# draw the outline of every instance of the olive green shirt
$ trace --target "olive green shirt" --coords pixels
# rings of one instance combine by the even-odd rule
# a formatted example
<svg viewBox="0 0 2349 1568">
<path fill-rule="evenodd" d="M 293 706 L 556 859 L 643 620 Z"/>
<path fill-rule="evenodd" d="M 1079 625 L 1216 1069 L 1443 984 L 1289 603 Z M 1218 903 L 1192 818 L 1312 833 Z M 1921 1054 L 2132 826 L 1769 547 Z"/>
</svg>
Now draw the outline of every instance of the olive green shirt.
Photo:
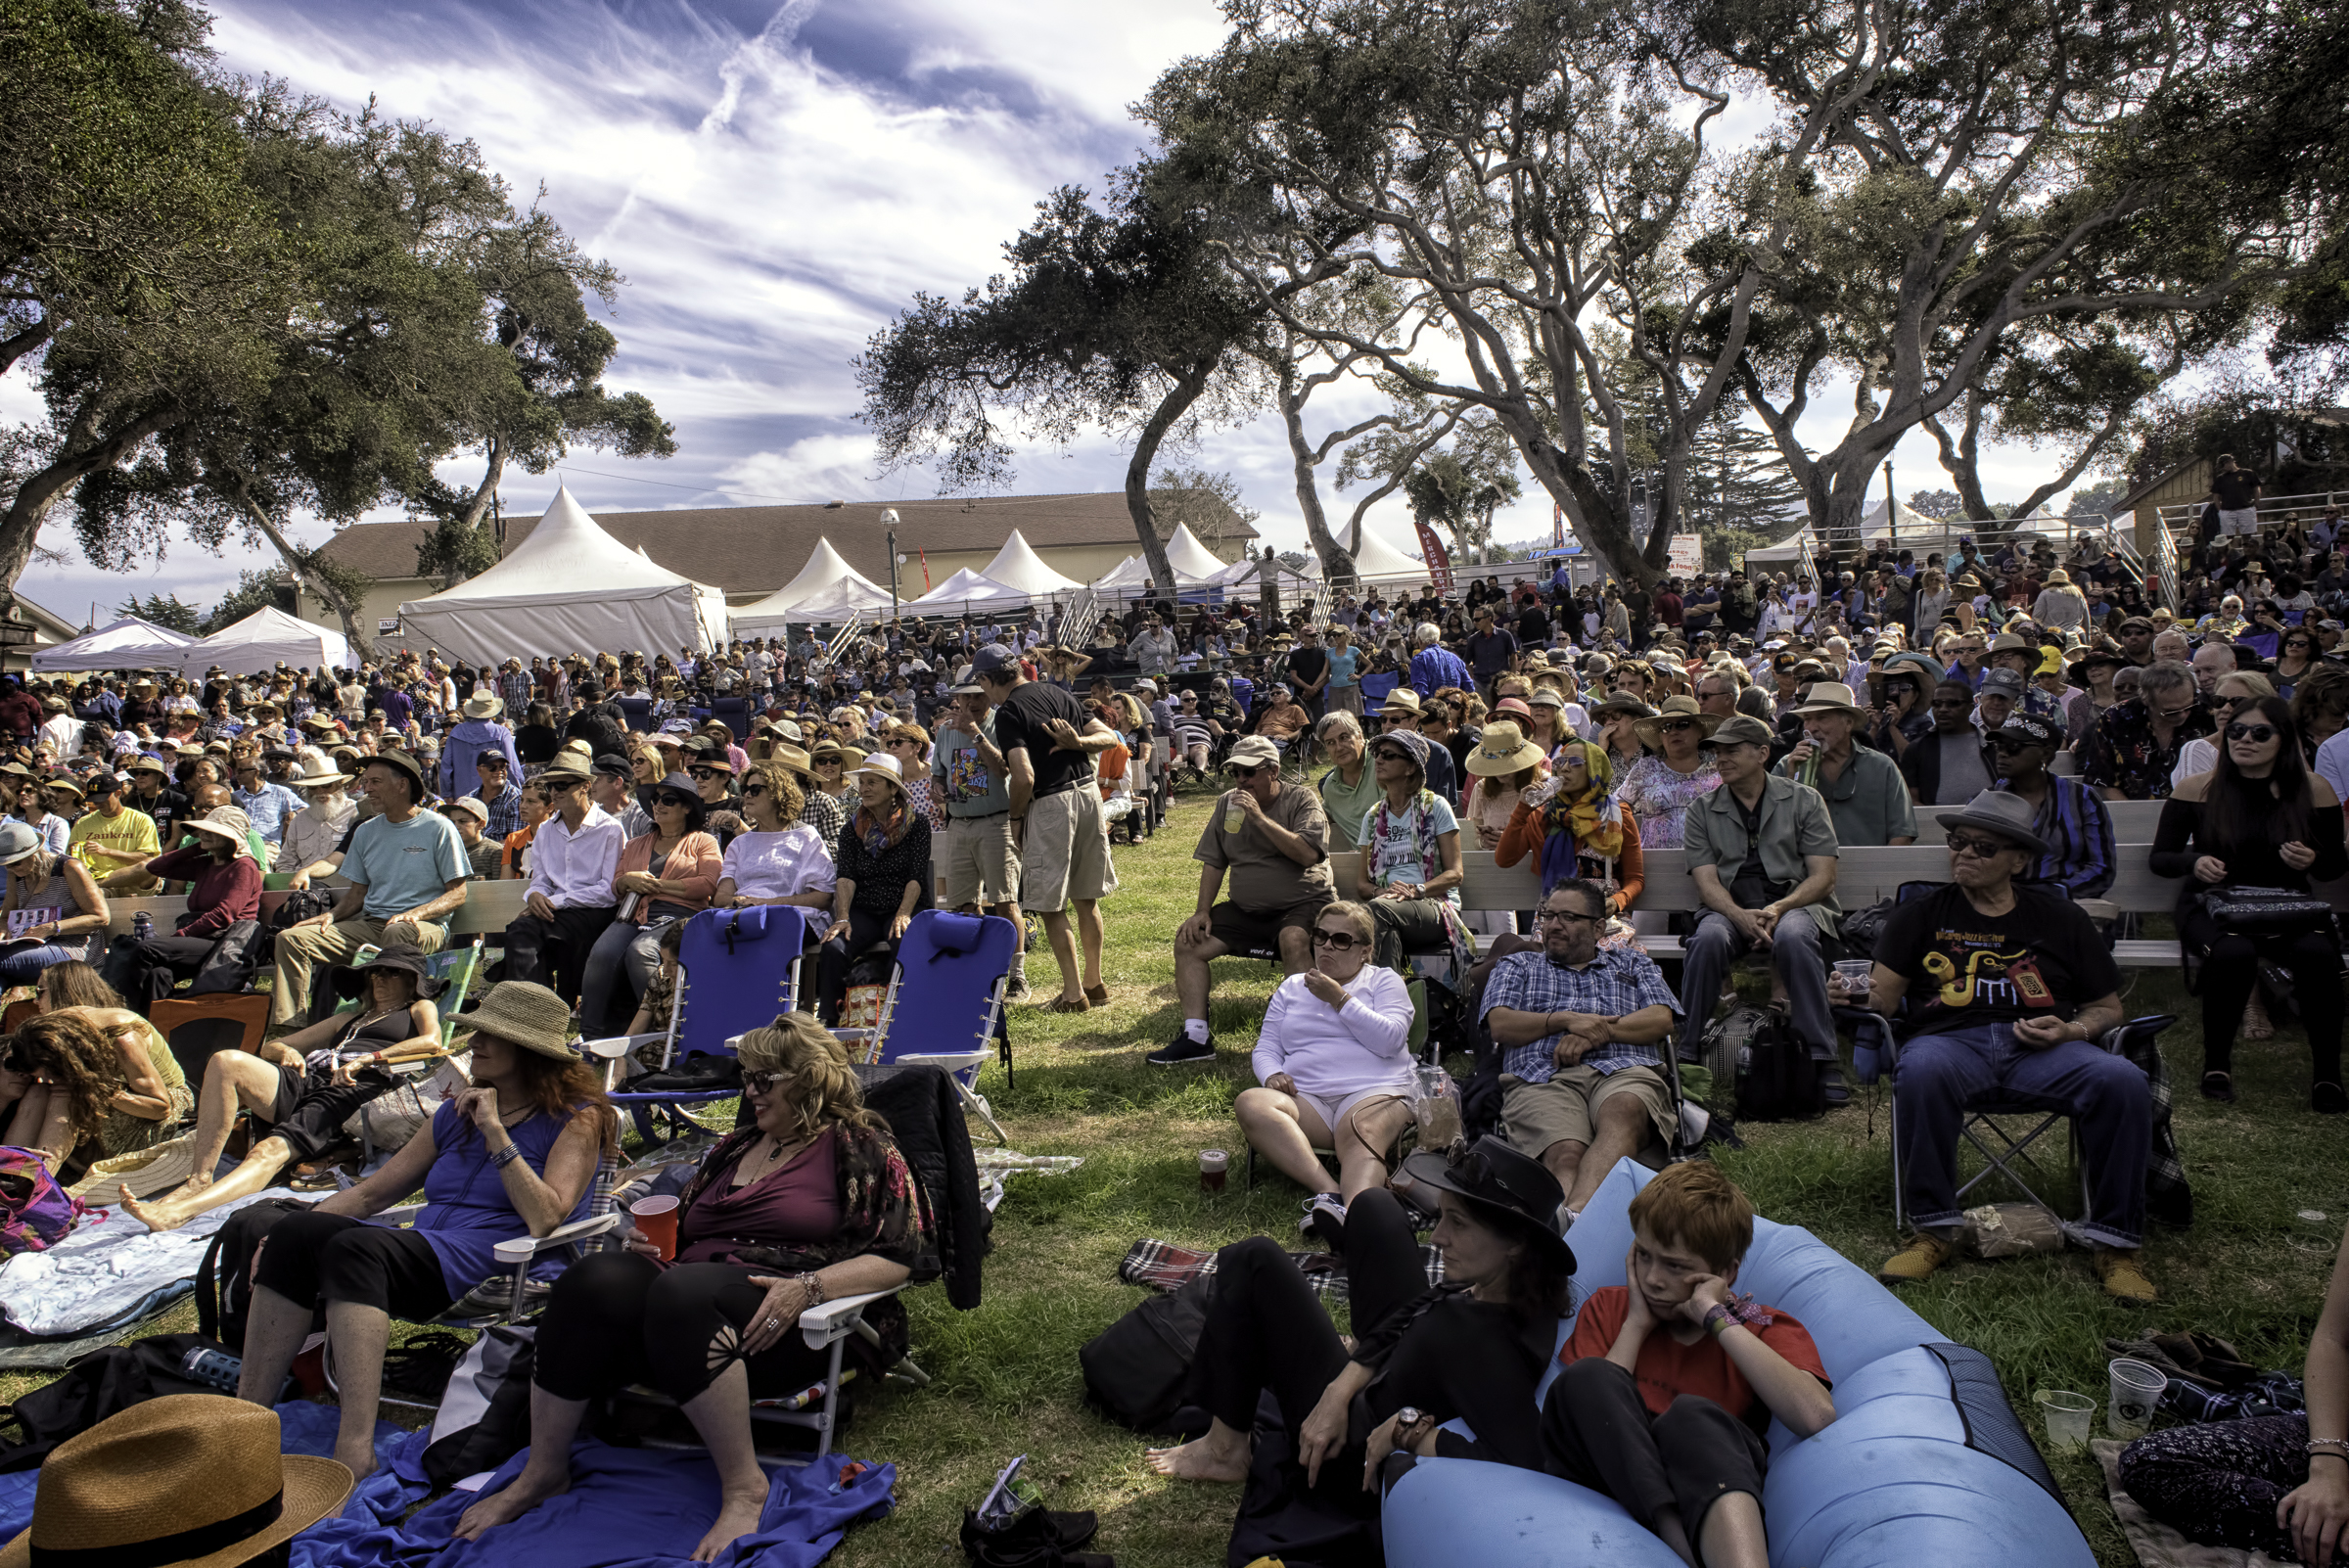
<svg viewBox="0 0 2349 1568">
<path fill-rule="evenodd" d="M 1808 875 L 1808 856 L 1836 856 L 1840 848 L 1828 807 L 1817 790 L 1780 776 L 1767 775 L 1760 810 L 1759 845 L 1765 875 L 1773 882 L 1800 884 Z M 1684 820 L 1685 866 L 1690 870 L 1706 865 L 1715 866 L 1725 885 L 1733 881 L 1749 850 L 1742 811 L 1726 782 L 1690 807 Z M 1841 912 L 1832 893 L 1811 908 L 1822 935 L 1832 935 Z"/>
</svg>

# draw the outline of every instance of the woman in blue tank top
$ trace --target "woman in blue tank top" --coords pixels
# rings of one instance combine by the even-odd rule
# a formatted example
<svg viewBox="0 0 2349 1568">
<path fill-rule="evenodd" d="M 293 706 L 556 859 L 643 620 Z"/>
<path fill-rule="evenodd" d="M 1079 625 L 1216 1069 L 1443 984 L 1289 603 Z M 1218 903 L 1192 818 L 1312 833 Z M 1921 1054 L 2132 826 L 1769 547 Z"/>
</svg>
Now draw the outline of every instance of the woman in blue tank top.
<svg viewBox="0 0 2349 1568">
<path fill-rule="evenodd" d="M 568 1042 L 569 1008 L 552 991 L 523 981 L 495 986 L 470 1018 L 473 1085 L 447 1101 L 417 1135 L 373 1176 L 308 1210 L 259 1217 L 241 1235 L 248 1246 L 267 1232 L 254 1266 L 240 1397 L 272 1403 L 320 1305 L 336 1363 L 342 1410 L 336 1456 L 362 1478 L 371 1471 L 382 1369 L 392 1316 L 429 1320 L 498 1269 L 492 1251 L 500 1241 L 545 1234 L 586 1214 L 599 1162 L 617 1147 L 617 1118 L 594 1074 Z M 421 1185 L 427 1205 L 411 1229 L 370 1224 L 368 1218 L 409 1198 Z M 551 1274 L 561 1264 L 542 1259 L 534 1272 Z"/>
</svg>

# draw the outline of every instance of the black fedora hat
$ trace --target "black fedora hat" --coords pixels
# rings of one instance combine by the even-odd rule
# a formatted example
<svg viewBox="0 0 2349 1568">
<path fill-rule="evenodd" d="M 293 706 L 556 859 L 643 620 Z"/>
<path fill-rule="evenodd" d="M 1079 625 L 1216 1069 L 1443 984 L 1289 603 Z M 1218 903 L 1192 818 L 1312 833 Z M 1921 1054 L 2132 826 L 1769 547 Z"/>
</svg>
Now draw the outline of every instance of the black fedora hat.
<svg viewBox="0 0 2349 1568">
<path fill-rule="evenodd" d="M 1557 1227 L 1557 1212 L 1564 1199 L 1563 1187 L 1545 1166 L 1514 1149 L 1500 1137 L 1489 1133 L 1470 1145 L 1462 1139 L 1446 1152 L 1423 1150 L 1406 1158 L 1403 1170 L 1413 1181 L 1455 1194 L 1471 1202 L 1516 1219 L 1532 1229 L 1571 1274 L 1578 1267 L 1575 1255 Z"/>
<path fill-rule="evenodd" d="M 364 964 L 335 966 L 331 976 L 336 992 L 346 998 L 360 996 L 366 984 L 365 977 L 371 970 L 384 969 L 406 973 L 414 979 L 417 997 L 436 998 L 444 989 L 444 982 L 431 975 L 426 966 L 426 954 L 411 945 L 394 943 L 385 946 Z"/>
</svg>

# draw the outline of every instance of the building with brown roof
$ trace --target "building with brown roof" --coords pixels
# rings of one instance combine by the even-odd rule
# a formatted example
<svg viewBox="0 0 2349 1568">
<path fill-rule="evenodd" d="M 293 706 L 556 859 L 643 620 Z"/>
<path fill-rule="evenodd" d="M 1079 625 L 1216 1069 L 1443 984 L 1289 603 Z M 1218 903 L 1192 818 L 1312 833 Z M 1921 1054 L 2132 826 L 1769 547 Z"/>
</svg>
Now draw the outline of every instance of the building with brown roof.
<svg viewBox="0 0 2349 1568">
<path fill-rule="evenodd" d="M 752 603 L 790 581 L 826 537 L 856 571 L 886 587 L 889 570 L 884 511 L 897 511 L 900 593 L 910 601 L 934 585 L 962 568 L 983 572 L 1015 528 L 1051 568 L 1082 583 L 1101 576 L 1139 549 L 1123 491 L 1017 497 L 942 498 L 809 505 L 770 505 L 592 514 L 609 534 L 668 570 L 722 590 L 731 606 Z M 417 547 L 430 531 L 427 524 L 406 521 L 350 524 L 323 548 L 326 557 L 375 578 L 365 605 L 378 629 L 389 631 L 401 602 L 427 597 L 444 584 L 416 574 Z M 1255 529 L 1234 519 L 1216 532 L 1193 517 L 1191 529 L 1219 557 L 1237 562 L 1257 536 Z M 305 591 L 297 606 L 303 619 L 340 627 L 334 613 Z M 506 548 L 526 537 L 537 519 L 507 517 Z M 1160 519 L 1162 536 L 1172 532 L 1175 518 Z"/>
</svg>

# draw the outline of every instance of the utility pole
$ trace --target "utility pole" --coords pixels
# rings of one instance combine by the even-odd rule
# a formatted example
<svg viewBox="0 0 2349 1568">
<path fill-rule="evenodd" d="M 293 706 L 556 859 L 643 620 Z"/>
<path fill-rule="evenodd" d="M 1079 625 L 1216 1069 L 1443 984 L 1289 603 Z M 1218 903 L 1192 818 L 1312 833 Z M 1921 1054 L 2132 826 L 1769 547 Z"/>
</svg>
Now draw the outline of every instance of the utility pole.
<svg viewBox="0 0 2349 1568">
<path fill-rule="evenodd" d="M 1894 482 L 1894 463 L 1888 456 L 1884 466 L 1887 488 L 1887 514 L 1888 535 L 1893 553 L 1898 558 L 1898 504 Z"/>
<path fill-rule="evenodd" d="M 880 517 L 887 529 L 887 542 L 889 557 L 889 576 L 892 601 L 892 619 L 893 623 L 898 618 L 898 554 L 894 530 L 900 520 L 895 508 L 884 510 Z"/>
</svg>

